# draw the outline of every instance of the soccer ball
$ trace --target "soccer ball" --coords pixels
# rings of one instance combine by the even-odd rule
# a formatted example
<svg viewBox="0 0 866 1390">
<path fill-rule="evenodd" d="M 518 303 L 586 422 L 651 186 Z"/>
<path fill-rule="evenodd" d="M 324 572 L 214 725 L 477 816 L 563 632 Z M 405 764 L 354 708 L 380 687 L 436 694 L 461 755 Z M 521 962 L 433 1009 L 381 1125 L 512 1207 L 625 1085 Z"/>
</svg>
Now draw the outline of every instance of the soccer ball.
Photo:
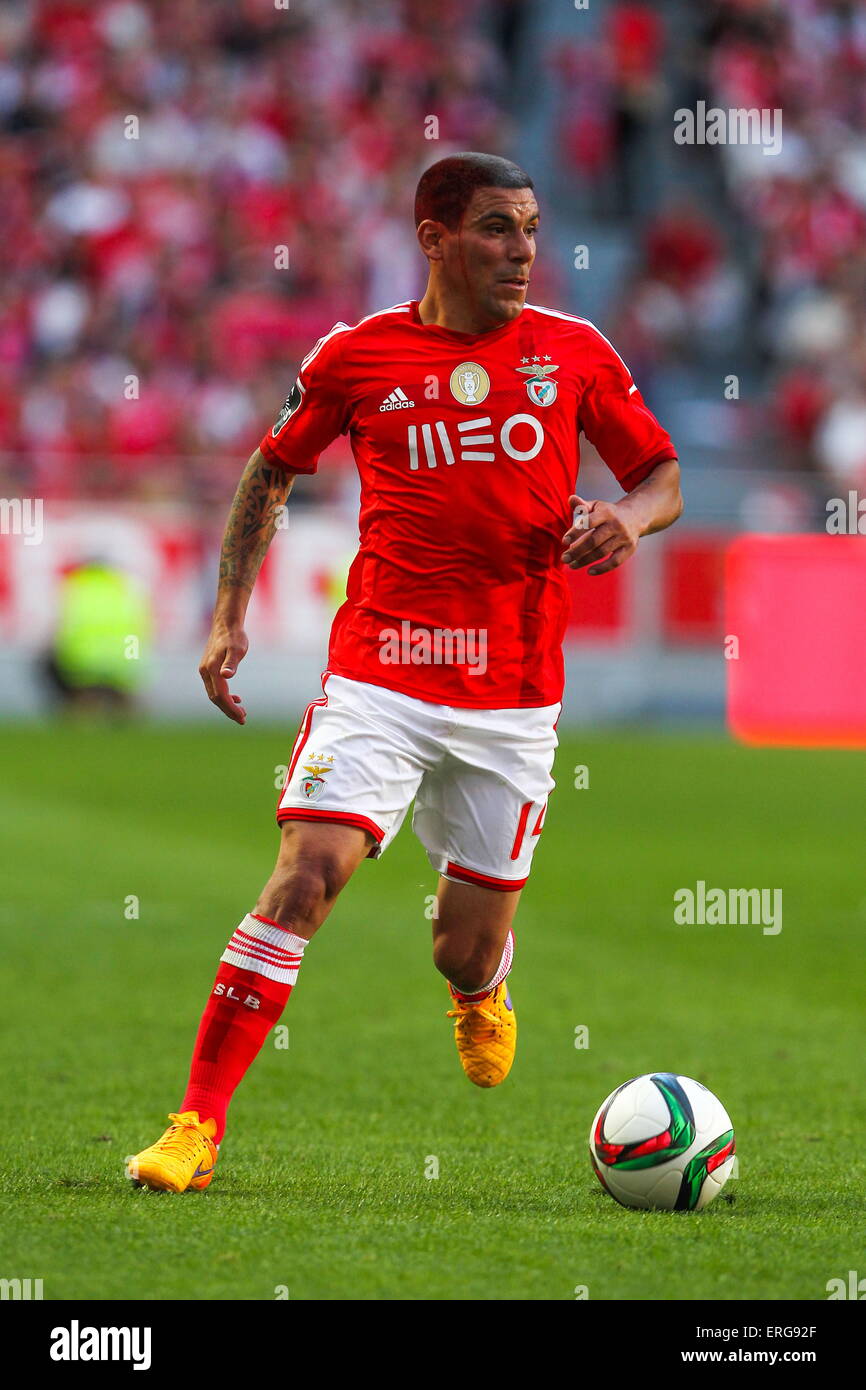
<svg viewBox="0 0 866 1390">
<path fill-rule="evenodd" d="M 595 1116 L 589 1138 L 590 1157 L 601 1186 L 623 1206 L 642 1209 L 695 1210 L 706 1206 L 719 1193 L 734 1169 L 735 1139 L 731 1120 L 718 1098 L 702 1084 L 682 1075 L 660 1072 L 639 1076 L 618 1087 L 603 1103 Z"/>
</svg>

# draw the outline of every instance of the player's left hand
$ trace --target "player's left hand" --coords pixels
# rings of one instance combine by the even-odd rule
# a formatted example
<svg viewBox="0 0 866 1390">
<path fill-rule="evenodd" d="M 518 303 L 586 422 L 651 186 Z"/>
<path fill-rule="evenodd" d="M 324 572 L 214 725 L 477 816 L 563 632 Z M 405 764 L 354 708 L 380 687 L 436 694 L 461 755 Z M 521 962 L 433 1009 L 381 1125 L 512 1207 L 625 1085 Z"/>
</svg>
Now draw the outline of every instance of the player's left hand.
<svg viewBox="0 0 866 1390">
<path fill-rule="evenodd" d="M 570 568 L 577 569 L 589 566 L 588 575 L 594 576 L 606 573 L 620 566 L 635 553 L 641 534 L 634 520 L 616 504 L 598 500 L 588 501 L 574 494 L 569 499 L 570 508 L 581 507 L 585 525 L 572 526 L 563 537 L 563 543 L 566 548 L 561 558 Z"/>
</svg>

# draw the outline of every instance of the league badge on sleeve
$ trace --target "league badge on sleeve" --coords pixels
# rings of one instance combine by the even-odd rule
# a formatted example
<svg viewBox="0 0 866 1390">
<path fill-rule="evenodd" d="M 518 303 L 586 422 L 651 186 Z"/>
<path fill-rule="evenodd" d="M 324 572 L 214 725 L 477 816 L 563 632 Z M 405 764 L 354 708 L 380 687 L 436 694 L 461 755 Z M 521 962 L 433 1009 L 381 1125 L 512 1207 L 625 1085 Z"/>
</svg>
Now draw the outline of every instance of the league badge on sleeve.
<svg viewBox="0 0 866 1390">
<path fill-rule="evenodd" d="M 549 374 L 559 369 L 557 364 L 543 365 L 539 364 L 534 366 L 522 366 L 514 369 L 526 375 L 528 379 L 525 383 L 528 395 L 533 404 L 544 407 L 551 405 L 557 398 L 558 384 L 555 380 L 551 379 Z"/>
<path fill-rule="evenodd" d="M 283 405 L 271 431 L 272 437 L 276 438 L 291 416 L 300 406 L 302 399 L 302 389 L 297 379 Z"/>
</svg>

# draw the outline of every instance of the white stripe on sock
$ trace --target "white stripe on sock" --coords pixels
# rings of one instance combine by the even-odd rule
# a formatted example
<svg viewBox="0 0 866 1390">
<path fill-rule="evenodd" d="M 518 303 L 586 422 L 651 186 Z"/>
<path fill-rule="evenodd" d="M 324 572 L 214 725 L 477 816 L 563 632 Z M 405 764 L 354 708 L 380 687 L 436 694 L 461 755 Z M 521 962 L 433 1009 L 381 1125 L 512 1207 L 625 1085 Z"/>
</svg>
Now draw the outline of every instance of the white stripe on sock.
<svg viewBox="0 0 866 1390">
<path fill-rule="evenodd" d="M 236 930 L 221 957 L 221 961 L 284 984 L 295 985 L 307 940 L 277 925 L 260 921 L 251 914 L 247 914 Z"/>
</svg>

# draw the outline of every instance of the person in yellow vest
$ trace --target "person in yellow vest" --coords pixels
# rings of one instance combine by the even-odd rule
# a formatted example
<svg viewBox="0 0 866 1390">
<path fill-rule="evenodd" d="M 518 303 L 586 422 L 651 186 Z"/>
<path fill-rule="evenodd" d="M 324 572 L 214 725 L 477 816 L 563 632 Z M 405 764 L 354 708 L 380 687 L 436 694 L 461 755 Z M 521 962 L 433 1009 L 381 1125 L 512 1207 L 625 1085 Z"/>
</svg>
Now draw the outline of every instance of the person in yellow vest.
<svg viewBox="0 0 866 1390">
<path fill-rule="evenodd" d="M 68 708 L 120 713 L 132 712 L 136 694 L 145 680 L 151 628 L 150 606 L 137 581 L 105 559 L 91 558 L 76 566 L 62 581 L 59 594 L 59 616 L 52 647 L 45 662 L 45 673 L 55 693 Z"/>
</svg>

